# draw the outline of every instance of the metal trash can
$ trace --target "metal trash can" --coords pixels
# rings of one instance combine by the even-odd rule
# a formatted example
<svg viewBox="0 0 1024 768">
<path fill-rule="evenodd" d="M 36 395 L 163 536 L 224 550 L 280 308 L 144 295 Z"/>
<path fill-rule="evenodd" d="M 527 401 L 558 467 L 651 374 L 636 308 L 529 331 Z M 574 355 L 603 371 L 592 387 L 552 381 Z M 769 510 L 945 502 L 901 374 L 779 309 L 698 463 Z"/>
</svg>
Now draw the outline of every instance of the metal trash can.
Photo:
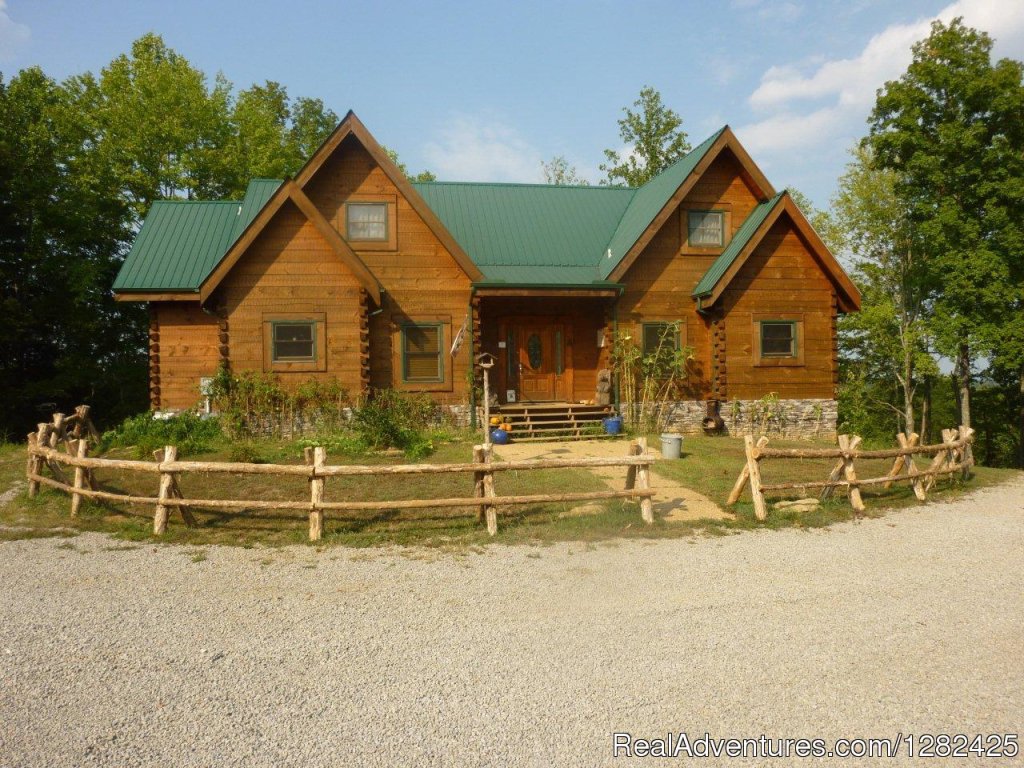
<svg viewBox="0 0 1024 768">
<path fill-rule="evenodd" d="M 661 434 L 662 452 L 663 459 L 679 459 L 681 455 L 683 435 L 672 433 Z"/>
</svg>

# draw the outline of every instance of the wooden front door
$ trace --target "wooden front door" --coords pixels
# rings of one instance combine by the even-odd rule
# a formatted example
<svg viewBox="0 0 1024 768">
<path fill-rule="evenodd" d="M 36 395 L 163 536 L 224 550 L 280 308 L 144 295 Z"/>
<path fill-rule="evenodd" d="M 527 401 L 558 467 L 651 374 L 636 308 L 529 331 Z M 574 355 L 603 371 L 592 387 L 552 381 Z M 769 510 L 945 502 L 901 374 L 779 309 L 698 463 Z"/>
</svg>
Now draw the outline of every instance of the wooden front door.
<svg viewBox="0 0 1024 768">
<path fill-rule="evenodd" d="M 525 402 L 566 400 L 569 396 L 570 380 L 568 372 L 572 366 L 568 364 L 567 341 L 564 325 L 545 322 L 524 323 L 516 324 L 515 335 L 519 385 L 518 399 Z"/>
</svg>

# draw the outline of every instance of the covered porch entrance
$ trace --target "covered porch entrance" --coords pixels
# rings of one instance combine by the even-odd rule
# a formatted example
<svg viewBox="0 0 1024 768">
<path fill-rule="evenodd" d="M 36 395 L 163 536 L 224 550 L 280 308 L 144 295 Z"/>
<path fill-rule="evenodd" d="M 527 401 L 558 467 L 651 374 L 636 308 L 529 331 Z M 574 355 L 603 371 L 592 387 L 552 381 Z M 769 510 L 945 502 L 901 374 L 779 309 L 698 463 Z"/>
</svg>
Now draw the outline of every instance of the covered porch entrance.
<svg viewBox="0 0 1024 768">
<path fill-rule="evenodd" d="M 479 303 L 481 351 L 494 355 L 497 361 L 491 375 L 491 386 L 500 404 L 593 404 L 596 398 L 597 376 L 599 370 L 609 366 L 612 337 L 612 309 L 617 293 L 610 291 L 592 291 L 588 292 L 488 289 L 477 292 Z"/>
</svg>

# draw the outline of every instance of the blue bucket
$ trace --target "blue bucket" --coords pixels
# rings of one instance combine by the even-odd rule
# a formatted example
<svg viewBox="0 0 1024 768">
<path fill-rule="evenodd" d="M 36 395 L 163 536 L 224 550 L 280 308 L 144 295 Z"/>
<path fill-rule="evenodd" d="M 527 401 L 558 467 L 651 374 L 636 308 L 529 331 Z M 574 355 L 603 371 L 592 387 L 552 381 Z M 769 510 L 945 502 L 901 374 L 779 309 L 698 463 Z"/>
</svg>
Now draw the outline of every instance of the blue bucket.
<svg viewBox="0 0 1024 768">
<path fill-rule="evenodd" d="M 491 439 L 494 444 L 504 445 L 509 443 L 509 436 L 508 432 L 499 428 L 491 430 Z"/>
<path fill-rule="evenodd" d="M 614 416 L 603 419 L 603 425 L 606 433 L 610 435 L 617 435 L 621 433 L 623 426 L 623 419 L 619 416 Z"/>
</svg>

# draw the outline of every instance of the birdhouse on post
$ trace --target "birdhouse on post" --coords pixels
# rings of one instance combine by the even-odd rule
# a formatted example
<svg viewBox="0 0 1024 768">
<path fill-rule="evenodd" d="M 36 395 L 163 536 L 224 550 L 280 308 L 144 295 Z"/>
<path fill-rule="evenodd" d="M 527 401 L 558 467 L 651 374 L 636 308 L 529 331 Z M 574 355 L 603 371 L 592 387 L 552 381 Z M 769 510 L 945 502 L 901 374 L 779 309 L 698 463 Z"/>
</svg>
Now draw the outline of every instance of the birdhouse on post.
<svg viewBox="0 0 1024 768">
<path fill-rule="evenodd" d="M 483 398 L 484 416 L 483 420 L 484 442 L 485 446 L 490 445 L 490 403 L 489 372 L 496 362 L 495 356 L 485 352 L 478 355 L 476 359 L 476 364 L 482 369 L 483 387 Z"/>
</svg>

